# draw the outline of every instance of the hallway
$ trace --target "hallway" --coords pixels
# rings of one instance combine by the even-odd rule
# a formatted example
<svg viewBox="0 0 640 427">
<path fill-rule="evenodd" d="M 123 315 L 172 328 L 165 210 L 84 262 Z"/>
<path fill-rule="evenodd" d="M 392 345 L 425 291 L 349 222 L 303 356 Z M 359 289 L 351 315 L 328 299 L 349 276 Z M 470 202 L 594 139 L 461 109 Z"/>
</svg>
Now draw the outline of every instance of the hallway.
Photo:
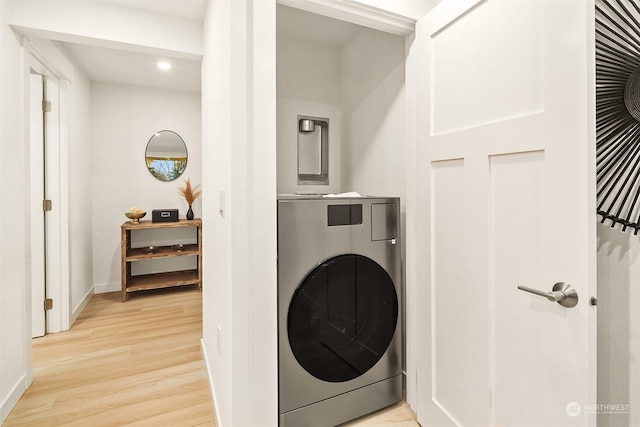
<svg viewBox="0 0 640 427">
<path fill-rule="evenodd" d="M 2 426 L 151 426 L 216 426 L 200 345 L 202 334 L 202 294 L 190 287 L 168 292 L 147 293 L 135 296 L 126 303 L 120 303 L 120 293 L 96 294 L 70 330 L 60 333 L 33 340 L 34 381 Z"/>
</svg>

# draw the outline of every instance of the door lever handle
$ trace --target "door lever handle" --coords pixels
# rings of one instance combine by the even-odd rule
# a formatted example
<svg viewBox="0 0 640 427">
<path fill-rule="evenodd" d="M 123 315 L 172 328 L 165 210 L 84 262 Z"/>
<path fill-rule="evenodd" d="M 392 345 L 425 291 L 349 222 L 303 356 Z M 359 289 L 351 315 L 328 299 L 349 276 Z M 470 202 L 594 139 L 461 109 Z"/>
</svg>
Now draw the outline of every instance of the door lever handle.
<svg viewBox="0 0 640 427">
<path fill-rule="evenodd" d="M 533 294 L 547 298 L 550 302 L 556 302 L 565 307 L 571 308 L 576 306 L 578 302 L 578 295 L 575 289 L 570 284 L 563 282 L 559 282 L 553 285 L 552 291 L 546 292 L 520 285 L 517 288 L 526 292 L 533 293 Z"/>
<path fill-rule="evenodd" d="M 544 297 L 553 302 L 557 302 L 563 300 L 566 295 L 559 291 L 544 292 L 539 290 L 524 286 L 518 286 L 518 289 Z"/>
</svg>

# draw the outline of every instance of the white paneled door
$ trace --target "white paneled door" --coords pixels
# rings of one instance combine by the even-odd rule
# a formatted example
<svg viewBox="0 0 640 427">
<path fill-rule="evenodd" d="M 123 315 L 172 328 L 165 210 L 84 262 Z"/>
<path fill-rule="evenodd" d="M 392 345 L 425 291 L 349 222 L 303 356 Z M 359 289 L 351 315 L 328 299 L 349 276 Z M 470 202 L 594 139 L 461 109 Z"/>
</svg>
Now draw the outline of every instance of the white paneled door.
<svg viewBox="0 0 640 427">
<path fill-rule="evenodd" d="M 444 0 L 417 25 L 411 53 L 417 65 L 417 140 L 418 206 L 416 220 L 421 345 L 418 370 L 418 421 L 424 426 L 595 426 L 595 346 L 596 308 L 589 303 L 595 292 L 595 228 L 594 7 L 591 1 L 557 0 Z M 579 299 L 576 307 L 565 307 L 544 297 L 517 289 L 520 284 L 549 293 L 556 282 L 567 282 L 575 288 Z"/>
</svg>

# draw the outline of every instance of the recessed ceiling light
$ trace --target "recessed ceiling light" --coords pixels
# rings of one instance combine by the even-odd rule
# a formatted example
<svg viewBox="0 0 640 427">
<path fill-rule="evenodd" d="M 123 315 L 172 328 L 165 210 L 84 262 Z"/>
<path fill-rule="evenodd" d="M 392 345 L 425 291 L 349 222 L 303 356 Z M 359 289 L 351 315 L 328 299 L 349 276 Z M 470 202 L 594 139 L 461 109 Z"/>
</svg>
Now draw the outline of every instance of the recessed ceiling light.
<svg viewBox="0 0 640 427">
<path fill-rule="evenodd" d="M 162 70 L 169 70 L 171 69 L 171 65 L 169 62 L 163 61 L 159 61 L 157 64 L 158 68 Z"/>
</svg>

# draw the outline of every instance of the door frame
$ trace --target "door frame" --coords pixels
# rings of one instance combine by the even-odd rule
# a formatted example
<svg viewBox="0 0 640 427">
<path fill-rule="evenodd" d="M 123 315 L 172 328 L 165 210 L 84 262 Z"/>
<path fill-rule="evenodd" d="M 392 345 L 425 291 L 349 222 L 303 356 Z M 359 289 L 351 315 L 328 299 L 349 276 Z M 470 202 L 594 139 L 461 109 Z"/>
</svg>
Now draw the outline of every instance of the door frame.
<svg viewBox="0 0 640 427">
<path fill-rule="evenodd" d="M 53 308 L 46 313 L 46 333 L 53 333 L 68 330 L 70 326 L 70 305 L 69 254 L 68 170 L 67 157 L 68 149 L 67 84 L 69 73 L 64 61 L 53 44 L 43 40 L 30 40 L 25 38 L 23 44 L 26 61 L 24 74 L 27 82 L 31 67 L 46 79 L 55 80 L 59 87 L 59 113 L 55 125 L 59 132 L 59 150 L 48 157 L 51 162 L 46 171 L 46 181 L 50 183 L 53 190 L 48 196 L 54 203 L 54 215 L 49 219 L 47 232 L 48 250 L 55 248 L 59 255 L 54 261 L 47 264 L 47 275 L 46 296 L 53 299 Z M 29 124 L 25 123 L 25 155 L 29 166 L 27 175 L 30 183 L 31 171 L 29 142 L 30 138 Z M 33 269 L 40 267 L 29 264 L 27 287 L 28 301 L 31 305 L 32 284 L 31 279 Z M 31 330 L 31 308 L 28 312 L 27 327 Z M 25 83 L 25 100 L 29 99 L 30 88 Z M 28 203 L 28 213 L 33 209 L 41 209 L 41 206 L 32 206 Z"/>
</svg>

